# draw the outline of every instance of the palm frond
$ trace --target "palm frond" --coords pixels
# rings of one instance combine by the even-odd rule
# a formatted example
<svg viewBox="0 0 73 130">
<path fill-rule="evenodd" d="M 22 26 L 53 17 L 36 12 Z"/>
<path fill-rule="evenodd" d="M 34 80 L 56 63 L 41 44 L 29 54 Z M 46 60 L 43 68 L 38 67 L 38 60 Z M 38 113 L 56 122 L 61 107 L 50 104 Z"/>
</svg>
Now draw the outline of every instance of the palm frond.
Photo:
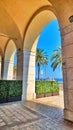
<svg viewBox="0 0 73 130">
<path fill-rule="evenodd" d="M 53 72 L 59 65 L 59 67 L 62 66 L 62 51 L 61 46 L 57 46 L 55 50 L 53 52 L 52 57 L 51 55 L 50 59 L 52 63 L 51 66 L 53 68 Z"/>
</svg>

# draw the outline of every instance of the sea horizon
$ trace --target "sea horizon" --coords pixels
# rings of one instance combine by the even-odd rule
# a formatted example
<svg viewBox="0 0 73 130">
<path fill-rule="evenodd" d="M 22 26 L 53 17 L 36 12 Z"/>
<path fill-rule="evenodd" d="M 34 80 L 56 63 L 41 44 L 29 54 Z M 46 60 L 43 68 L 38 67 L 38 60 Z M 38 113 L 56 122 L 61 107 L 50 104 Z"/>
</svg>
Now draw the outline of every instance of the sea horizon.
<svg viewBox="0 0 73 130">
<path fill-rule="evenodd" d="M 47 79 L 49 78 L 43 79 L 42 78 L 39 80 L 55 80 L 59 82 L 59 83 L 63 83 L 63 78 L 58 78 L 50 79 L 52 78 Z M 35 79 L 38 80 L 38 78 Z"/>
<path fill-rule="evenodd" d="M 59 83 L 63 83 L 63 78 L 55 78 L 53 79 L 59 82 Z"/>
</svg>

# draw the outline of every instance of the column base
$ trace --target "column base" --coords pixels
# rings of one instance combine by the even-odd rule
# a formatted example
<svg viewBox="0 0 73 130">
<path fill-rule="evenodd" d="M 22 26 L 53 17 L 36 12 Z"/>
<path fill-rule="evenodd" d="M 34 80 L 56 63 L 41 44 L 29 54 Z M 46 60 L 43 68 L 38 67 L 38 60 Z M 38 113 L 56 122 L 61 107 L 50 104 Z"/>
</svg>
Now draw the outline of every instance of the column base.
<svg viewBox="0 0 73 130">
<path fill-rule="evenodd" d="M 69 109 L 64 109 L 64 119 L 68 120 L 69 121 L 73 122 L 73 111 L 67 110 Z"/>
<path fill-rule="evenodd" d="M 29 100 L 30 101 L 36 99 L 36 93 L 30 93 L 26 95 L 22 95 L 22 101 L 26 101 Z"/>
<path fill-rule="evenodd" d="M 22 95 L 22 101 L 26 101 L 26 96 Z"/>
<path fill-rule="evenodd" d="M 34 93 L 27 93 L 27 100 L 34 100 L 36 98 L 36 94 Z"/>
</svg>

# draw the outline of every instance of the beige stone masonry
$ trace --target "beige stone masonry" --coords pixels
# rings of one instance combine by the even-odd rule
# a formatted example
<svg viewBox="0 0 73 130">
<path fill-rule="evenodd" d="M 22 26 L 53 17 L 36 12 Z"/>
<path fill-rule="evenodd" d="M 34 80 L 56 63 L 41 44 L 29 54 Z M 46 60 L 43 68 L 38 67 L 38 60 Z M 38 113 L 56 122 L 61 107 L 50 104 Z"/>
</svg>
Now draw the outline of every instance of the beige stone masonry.
<svg viewBox="0 0 73 130">
<path fill-rule="evenodd" d="M 17 49 L 17 66 L 16 79 L 21 80 L 22 80 L 23 76 L 23 50 L 19 49 L 18 51 Z"/>
<path fill-rule="evenodd" d="M 64 85 L 64 104 L 65 108 L 64 113 L 65 111 L 65 117 L 64 115 L 65 119 L 72 121 L 73 121 L 73 24 L 69 24 L 71 25 L 65 27 L 64 29 L 63 27 L 61 34 L 62 32 L 62 41 L 63 43 L 62 48 L 63 52 L 62 50 L 63 54 L 62 52 L 63 56 L 63 71 Z"/>
<path fill-rule="evenodd" d="M 29 50 L 24 50 L 24 57 L 23 70 L 23 91 L 22 100 L 27 100 L 25 99 L 30 100 L 31 100 L 35 98 L 35 52 L 27 51 Z"/>
</svg>

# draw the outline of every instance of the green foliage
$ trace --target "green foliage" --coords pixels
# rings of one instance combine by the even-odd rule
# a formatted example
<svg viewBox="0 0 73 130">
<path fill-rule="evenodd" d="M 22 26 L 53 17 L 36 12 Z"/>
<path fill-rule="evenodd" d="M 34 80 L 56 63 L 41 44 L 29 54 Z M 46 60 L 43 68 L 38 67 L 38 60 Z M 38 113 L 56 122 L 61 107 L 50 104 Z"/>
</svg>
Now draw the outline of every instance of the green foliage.
<svg viewBox="0 0 73 130">
<path fill-rule="evenodd" d="M 46 52 L 43 50 L 39 48 L 38 48 L 36 52 L 36 64 L 38 67 L 38 81 L 40 78 L 40 67 L 43 65 L 48 65 L 48 56 L 47 52 Z"/>
<path fill-rule="evenodd" d="M 43 50 L 39 48 L 38 48 L 36 52 L 36 63 L 40 65 L 44 65 L 44 64 L 48 65 L 48 56 L 47 52 L 46 52 Z"/>
<path fill-rule="evenodd" d="M 36 88 L 35 86 L 36 89 L 35 90 L 36 94 L 43 94 L 53 92 L 59 92 L 59 83 L 56 81 L 36 81 L 36 86 L 35 84 Z"/>
<path fill-rule="evenodd" d="M 50 57 L 51 63 L 52 61 L 51 67 L 53 68 L 53 72 L 57 67 L 62 67 L 62 50 L 61 46 L 57 46 L 56 49 L 55 51 L 54 49 L 52 56 Z"/>
<path fill-rule="evenodd" d="M 0 80 L 0 99 L 8 97 L 19 96 L 23 95 L 22 94 L 22 81 L 16 80 L 18 81 L 14 80 Z"/>
</svg>

